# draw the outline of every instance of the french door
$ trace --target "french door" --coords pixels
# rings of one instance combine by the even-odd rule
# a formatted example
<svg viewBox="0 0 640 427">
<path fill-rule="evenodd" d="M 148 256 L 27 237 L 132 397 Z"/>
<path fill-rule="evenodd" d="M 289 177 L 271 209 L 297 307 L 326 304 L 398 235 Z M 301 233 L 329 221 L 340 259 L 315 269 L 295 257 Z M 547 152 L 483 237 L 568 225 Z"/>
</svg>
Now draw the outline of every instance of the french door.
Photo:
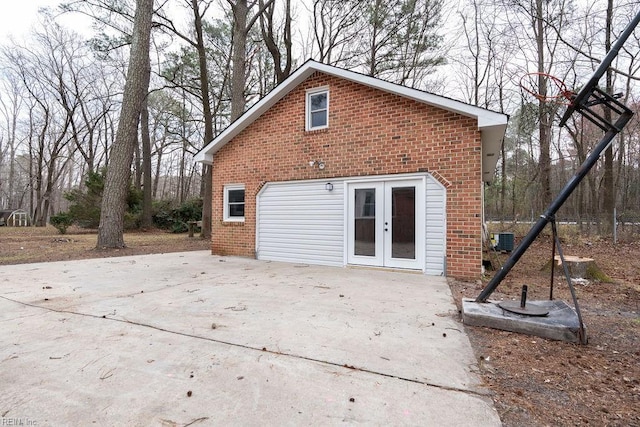
<svg viewBox="0 0 640 427">
<path fill-rule="evenodd" d="M 423 269 L 424 251 L 424 185 L 422 179 L 396 180 L 348 184 L 347 246 L 348 264 L 354 264 L 398 268 Z"/>
</svg>

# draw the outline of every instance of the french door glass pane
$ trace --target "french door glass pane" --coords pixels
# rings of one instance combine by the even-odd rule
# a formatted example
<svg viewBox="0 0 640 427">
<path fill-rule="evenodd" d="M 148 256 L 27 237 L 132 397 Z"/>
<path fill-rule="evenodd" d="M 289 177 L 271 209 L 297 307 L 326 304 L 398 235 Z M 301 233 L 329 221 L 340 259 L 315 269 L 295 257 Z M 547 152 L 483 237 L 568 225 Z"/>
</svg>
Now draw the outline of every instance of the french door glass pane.
<svg viewBox="0 0 640 427">
<path fill-rule="evenodd" d="M 375 240 L 376 236 L 375 229 L 375 214 L 376 192 L 374 188 L 369 189 L 355 189 L 355 194 L 354 213 L 355 223 L 354 254 L 361 256 L 375 256 Z"/>
<path fill-rule="evenodd" d="M 394 187 L 392 190 L 392 247 L 391 253 L 392 258 L 415 259 L 416 253 L 415 230 L 415 187 Z"/>
</svg>

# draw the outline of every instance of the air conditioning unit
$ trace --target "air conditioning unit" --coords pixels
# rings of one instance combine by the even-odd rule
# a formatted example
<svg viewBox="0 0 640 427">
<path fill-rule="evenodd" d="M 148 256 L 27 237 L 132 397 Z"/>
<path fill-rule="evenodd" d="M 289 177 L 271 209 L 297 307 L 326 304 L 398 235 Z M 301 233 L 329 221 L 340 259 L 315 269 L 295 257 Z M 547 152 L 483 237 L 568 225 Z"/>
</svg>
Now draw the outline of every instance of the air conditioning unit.
<svg viewBox="0 0 640 427">
<path fill-rule="evenodd" d="M 511 252 L 514 248 L 514 233 L 490 233 L 490 240 L 492 248 L 498 251 L 502 251 Z"/>
</svg>

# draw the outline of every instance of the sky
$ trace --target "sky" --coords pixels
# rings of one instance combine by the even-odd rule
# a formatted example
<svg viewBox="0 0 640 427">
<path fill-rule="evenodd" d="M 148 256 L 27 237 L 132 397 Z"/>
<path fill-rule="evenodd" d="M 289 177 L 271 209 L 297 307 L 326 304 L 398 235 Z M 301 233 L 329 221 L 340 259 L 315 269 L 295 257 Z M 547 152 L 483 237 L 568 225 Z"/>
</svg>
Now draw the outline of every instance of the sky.
<svg viewBox="0 0 640 427">
<path fill-rule="evenodd" d="M 55 9 L 62 0 L 0 0 L 0 43 L 5 43 L 10 36 L 20 39 L 31 30 L 31 29 L 38 21 L 38 10 L 43 7 L 48 7 Z"/>
</svg>

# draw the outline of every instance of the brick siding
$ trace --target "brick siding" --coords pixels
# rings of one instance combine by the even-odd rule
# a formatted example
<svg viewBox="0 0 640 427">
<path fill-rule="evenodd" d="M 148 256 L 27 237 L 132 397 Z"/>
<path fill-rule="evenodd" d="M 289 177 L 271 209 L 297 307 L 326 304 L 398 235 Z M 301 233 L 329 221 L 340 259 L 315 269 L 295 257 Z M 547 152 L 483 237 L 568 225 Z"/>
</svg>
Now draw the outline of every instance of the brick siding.
<svg viewBox="0 0 640 427">
<path fill-rule="evenodd" d="M 422 172 L 434 170 L 451 184 L 447 189 L 447 276 L 459 278 L 479 278 L 481 265 L 481 137 L 476 120 L 352 82 L 316 72 L 277 103 L 214 155 L 213 190 L 212 253 L 221 255 L 255 256 L 256 208 L 256 195 L 265 182 Z M 305 132 L 305 90 L 327 85 L 329 92 L 329 128 L 317 131 Z M 226 223 L 222 221 L 224 184 L 245 184 L 245 223 Z M 321 159 L 327 164 L 324 170 L 309 166 L 309 161 Z"/>
</svg>

